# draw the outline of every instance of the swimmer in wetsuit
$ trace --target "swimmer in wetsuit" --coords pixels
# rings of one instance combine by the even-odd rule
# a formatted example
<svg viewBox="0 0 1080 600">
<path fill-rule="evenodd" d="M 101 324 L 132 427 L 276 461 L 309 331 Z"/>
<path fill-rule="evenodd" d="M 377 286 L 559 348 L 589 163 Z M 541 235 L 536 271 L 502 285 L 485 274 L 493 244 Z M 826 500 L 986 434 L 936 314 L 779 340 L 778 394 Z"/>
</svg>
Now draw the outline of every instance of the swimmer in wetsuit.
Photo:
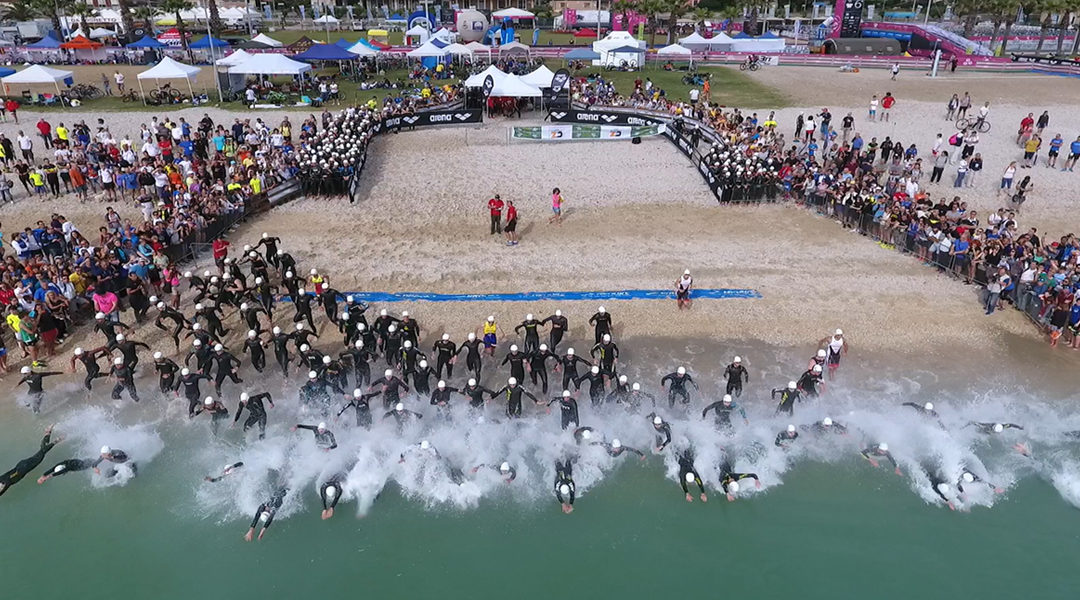
<svg viewBox="0 0 1080 600">
<path fill-rule="evenodd" d="M 554 487 L 555 494 L 562 507 L 563 513 L 568 514 L 573 511 L 573 507 L 576 497 L 576 487 L 573 480 L 572 465 L 573 459 L 569 458 L 564 461 L 556 461 L 556 471 Z"/>
<path fill-rule="evenodd" d="M 370 400 L 381 395 L 383 392 L 373 392 L 365 394 L 361 389 L 358 388 L 353 390 L 352 396 L 344 395 L 350 401 L 343 406 L 337 415 L 339 417 L 350 407 L 355 408 L 356 424 L 357 427 L 370 428 L 372 421 L 372 417 L 369 404 Z"/>
<path fill-rule="evenodd" d="M 308 430 L 313 432 L 315 438 L 316 446 L 321 449 L 328 451 L 337 448 L 336 440 L 332 432 L 327 429 L 326 423 L 321 422 L 317 425 L 308 425 L 298 424 L 291 428 L 292 432 L 298 429 Z"/>
<path fill-rule="evenodd" d="M 962 495 L 965 492 L 964 488 L 964 484 L 983 483 L 989 487 L 997 494 L 1002 494 L 1006 490 L 982 479 L 970 471 L 971 470 L 964 469 L 957 481 L 956 486 L 958 490 Z"/>
<path fill-rule="evenodd" d="M 754 473 L 744 473 L 734 472 L 732 466 L 726 458 L 721 462 L 719 467 L 721 486 L 725 493 L 729 502 L 733 502 L 740 488 L 740 481 L 746 479 L 753 479 L 757 488 L 761 487 L 760 478 Z"/>
<path fill-rule="evenodd" d="M 775 401 L 779 396 L 779 402 L 776 410 L 776 414 L 784 413 L 790 416 L 793 415 L 793 409 L 796 401 L 801 401 L 801 397 L 795 381 L 790 381 L 786 389 L 772 389 L 772 397 Z"/>
<path fill-rule="evenodd" d="M 471 472 L 474 474 L 478 472 L 481 468 L 491 468 L 500 474 L 504 479 L 505 483 L 509 484 L 516 479 L 516 471 L 509 463 L 504 461 L 498 467 L 484 464 L 478 465 L 472 468 Z"/>
<path fill-rule="evenodd" d="M 45 431 L 44 435 L 40 442 L 38 451 L 31 456 L 21 460 L 11 469 L 0 475 L 0 496 L 7 492 L 11 487 L 23 479 L 29 472 L 37 467 L 43 460 L 45 456 L 60 440 L 52 441 L 51 436 L 53 427 L 49 426 Z"/>
<path fill-rule="evenodd" d="M 552 352 L 557 352 L 557 348 L 563 337 L 568 331 L 568 320 L 562 314 L 562 310 L 556 310 L 554 315 L 548 317 L 543 320 L 541 324 L 546 324 L 550 323 L 549 338 L 548 345 Z"/>
<path fill-rule="evenodd" d="M 933 403 L 927 402 L 921 405 L 913 402 L 906 402 L 901 405 L 915 409 L 919 414 L 935 418 L 939 418 L 939 414 L 935 411 Z"/>
<path fill-rule="evenodd" d="M 876 458 L 883 457 L 889 461 L 894 468 L 896 475 L 903 475 L 896 461 L 889 451 L 888 443 L 880 443 L 866 448 L 861 451 L 861 455 L 870 462 L 873 467 L 877 468 L 879 464 Z"/>
<path fill-rule="evenodd" d="M 16 385 L 27 384 L 30 398 L 30 407 L 35 414 L 40 413 L 40 407 L 44 398 L 43 379 L 46 377 L 63 374 L 60 372 L 33 372 L 32 367 L 28 366 L 23 366 L 20 371 L 22 376 Z"/>
<path fill-rule="evenodd" d="M 750 424 L 742 407 L 733 401 L 731 395 L 725 395 L 721 401 L 712 403 L 704 408 L 702 412 L 702 418 L 705 419 L 709 410 L 715 410 L 715 422 L 717 429 L 732 430 L 731 415 L 732 412 L 737 411 L 743 419 L 745 425 Z"/>
<path fill-rule="evenodd" d="M 233 425 L 240 421 L 241 415 L 245 408 L 248 410 L 248 417 L 243 426 L 243 430 L 245 433 L 254 425 L 259 425 L 259 439 L 264 439 L 267 420 L 267 415 L 266 410 L 263 404 L 263 399 L 269 404 L 270 408 L 274 408 L 274 404 L 270 393 L 262 393 L 252 396 L 245 392 L 240 394 L 239 402 L 234 418 Z"/>
<path fill-rule="evenodd" d="M 670 406 L 674 407 L 676 398 L 680 398 L 683 404 L 688 404 L 690 401 L 689 393 L 686 389 L 686 383 L 692 384 L 695 389 L 699 389 L 696 383 L 686 371 L 685 367 L 679 366 L 676 372 L 665 375 L 660 382 L 662 387 L 670 380 L 670 385 L 668 389 L 668 397 Z"/>
<path fill-rule="evenodd" d="M 592 442 L 591 445 L 602 446 L 608 453 L 612 457 L 618 457 L 627 452 L 637 455 L 640 460 L 645 460 L 646 456 L 644 453 L 636 449 L 622 445 L 621 441 L 617 437 L 609 443 L 605 442 Z"/>
<path fill-rule="evenodd" d="M 598 344 L 602 341 L 604 334 L 611 334 L 612 319 L 610 315 L 603 306 L 600 306 L 595 314 L 590 317 L 588 323 L 594 326 L 594 344 Z"/>
<path fill-rule="evenodd" d="M 672 435 L 670 425 L 663 420 L 660 416 L 655 413 L 651 413 L 647 416 L 651 421 L 652 425 L 656 434 L 656 452 L 661 452 L 671 443 Z"/>
<path fill-rule="evenodd" d="M 535 319 L 532 313 L 526 315 L 525 320 L 515 327 L 514 332 L 520 334 L 524 329 L 524 353 L 530 354 L 538 350 L 539 344 L 539 335 L 538 330 L 543 324 L 543 322 Z"/>
<path fill-rule="evenodd" d="M 92 383 L 94 379 L 108 377 L 108 373 L 103 373 L 97 362 L 98 357 L 107 355 L 107 350 L 103 347 L 84 352 L 82 348 L 77 347 L 74 351 L 74 355 L 70 360 L 70 367 L 72 372 L 75 373 L 75 364 L 77 360 L 83 364 L 87 374 L 84 380 L 84 386 L 89 393 L 92 389 Z"/>
<path fill-rule="evenodd" d="M 741 396 L 743 384 L 749 381 L 748 372 L 742 364 L 741 357 L 735 356 L 732 363 L 727 366 L 724 373 L 726 380 L 726 394 L 731 395 L 736 398 Z"/>
<path fill-rule="evenodd" d="M 777 434 L 774 443 L 775 446 L 783 448 L 787 448 L 791 442 L 797 439 L 799 435 L 794 424 L 789 424 L 786 429 Z"/>
<path fill-rule="evenodd" d="M 345 474 L 339 473 L 333 476 L 320 486 L 320 497 L 322 501 L 323 509 L 320 517 L 324 520 L 332 518 L 336 505 L 341 497 L 345 478 Z"/>
<path fill-rule="evenodd" d="M 84 471 L 90 469 L 94 463 L 94 459 L 69 459 L 56 464 L 37 479 L 38 484 L 42 484 L 54 477 L 57 477 L 72 472 Z"/>
<path fill-rule="evenodd" d="M 220 481 L 240 469 L 245 464 L 242 462 L 236 462 L 223 468 L 221 475 L 215 477 L 207 476 L 203 479 L 208 482 L 215 483 Z"/>
<path fill-rule="evenodd" d="M 707 496 L 705 492 L 703 483 L 694 466 L 694 458 L 692 450 L 686 449 L 678 455 L 679 475 L 679 481 L 685 496 L 687 502 L 693 502 L 693 497 L 688 488 L 688 483 L 694 483 L 699 487 L 700 493 L 700 498 L 702 502 L 707 502 Z"/>
<path fill-rule="evenodd" d="M 244 538 L 248 542 L 252 541 L 257 524 L 261 523 L 261 529 L 257 539 L 261 541 L 267 530 L 272 523 L 277 511 L 281 508 L 285 497 L 288 492 L 288 488 L 280 488 L 266 501 L 261 504 L 256 511 L 248 531 Z"/>
<path fill-rule="evenodd" d="M 1011 429 L 1024 430 L 1022 426 L 1010 423 L 998 423 L 976 422 L 972 421 L 963 427 L 974 426 L 979 433 L 990 435 L 991 434 L 999 434 L 1003 432 L 1007 429 Z"/>
<path fill-rule="evenodd" d="M 561 428 L 565 430 L 572 425 L 576 426 L 579 422 L 578 406 L 576 399 L 572 397 L 570 390 L 564 390 L 560 397 L 552 398 L 548 403 L 549 408 L 553 404 L 558 403 L 560 408 L 561 418 Z"/>
</svg>

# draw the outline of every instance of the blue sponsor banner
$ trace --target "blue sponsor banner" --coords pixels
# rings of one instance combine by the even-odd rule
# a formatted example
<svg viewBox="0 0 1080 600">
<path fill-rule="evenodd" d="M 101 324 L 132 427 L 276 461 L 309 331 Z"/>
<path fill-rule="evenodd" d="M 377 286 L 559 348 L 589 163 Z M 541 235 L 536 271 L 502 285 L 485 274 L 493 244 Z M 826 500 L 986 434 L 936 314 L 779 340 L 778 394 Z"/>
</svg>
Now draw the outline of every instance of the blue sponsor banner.
<svg viewBox="0 0 1080 600">
<path fill-rule="evenodd" d="M 388 293 L 384 292 L 343 292 L 342 296 L 352 296 L 355 300 L 365 302 L 408 302 L 419 301 L 442 302 L 524 302 L 547 301 L 602 300 L 665 300 L 674 299 L 674 291 L 667 289 L 647 290 L 537 292 L 473 294 L 442 294 L 415 292 Z M 692 299 L 750 299 L 761 298 L 761 294 L 754 289 L 722 289 L 694 289 L 691 294 Z"/>
</svg>

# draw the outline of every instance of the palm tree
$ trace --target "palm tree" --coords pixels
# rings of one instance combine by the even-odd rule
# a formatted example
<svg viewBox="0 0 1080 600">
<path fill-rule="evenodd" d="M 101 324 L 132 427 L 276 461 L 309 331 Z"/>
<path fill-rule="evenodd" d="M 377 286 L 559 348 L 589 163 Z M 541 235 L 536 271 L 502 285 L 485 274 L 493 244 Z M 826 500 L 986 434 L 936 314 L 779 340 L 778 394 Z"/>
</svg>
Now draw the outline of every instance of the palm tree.
<svg viewBox="0 0 1080 600">
<path fill-rule="evenodd" d="M 1021 4 L 1018 0 L 1005 2 L 1003 7 L 1004 27 L 1001 43 L 1000 51 L 1000 55 L 1003 56 L 1007 53 L 1007 46 L 1012 26 L 1015 24 Z"/>
<path fill-rule="evenodd" d="M 121 23 L 127 38 L 129 42 L 135 41 L 132 36 L 135 28 L 131 5 L 131 0 L 119 0 L 117 6 L 121 19 Z"/>
<path fill-rule="evenodd" d="M 74 17 L 78 17 L 80 22 L 80 28 L 88 37 L 90 29 L 87 20 L 88 17 L 94 17 L 98 15 L 98 11 L 84 0 L 77 3 L 70 9 L 69 14 Z"/>
<path fill-rule="evenodd" d="M 659 14 L 664 11 L 664 4 L 663 0 L 639 0 L 637 10 L 646 18 L 650 31 L 650 36 L 649 47 L 655 47 L 655 40 Z"/>
<path fill-rule="evenodd" d="M 216 38 L 220 38 L 222 27 L 222 23 L 219 12 L 218 6 L 216 0 L 207 0 L 209 24 L 212 36 Z"/>
<path fill-rule="evenodd" d="M 160 9 L 166 13 L 170 13 L 174 15 L 177 29 L 181 39 L 183 48 L 190 61 L 194 62 L 194 58 L 188 42 L 187 36 L 186 25 L 182 19 L 181 12 L 192 10 L 193 4 L 188 0 L 164 0 L 161 5 Z"/>
<path fill-rule="evenodd" d="M 703 31 L 705 21 L 709 20 L 713 13 L 708 9 L 699 7 L 695 8 L 693 12 L 693 16 L 695 23 L 695 30 L 699 31 Z"/>
<path fill-rule="evenodd" d="M 688 0 L 664 0 L 664 10 L 668 15 L 667 25 L 668 35 L 668 44 L 674 43 L 676 37 L 676 29 L 678 20 L 685 12 L 689 8 L 689 4 Z"/>
<path fill-rule="evenodd" d="M 7 21 L 28 21 L 38 16 L 33 7 L 25 2 L 12 3 L 0 5 L 0 19 Z"/>
<path fill-rule="evenodd" d="M 135 8 L 132 12 L 132 29 L 134 29 L 134 20 L 138 20 L 143 22 L 143 27 L 146 31 L 147 34 L 152 35 L 153 29 L 153 22 L 158 12 L 153 8 L 149 6 L 143 5 Z"/>
<path fill-rule="evenodd" d="M 33 13 L 38 16 L 51 19 L 54 30 L 59 34 L 62 29 L 59 15 L 61 11 L 69 11 L 73 6 L 73 0 L 30 0 L 28 4 Z"/>
<path fill-rule="evenodd" d="M 1064 12 L 1061 13 L 1057 24 L 1058 32 L 1056 48 L 1056 54 L 1061 54 L 1063 48 L 1065 36 L 1072 19 L 1072 8 L 1071 3 L 1066 3 Z"/>
<path fill-rule="evenodd" d="M 762 0 L 743 0 L 742 5 L 746 8 L 747 19 L 745 28 L 749 29 L 749 33 L 753 35 L 757 34 L 759 25 L 758 21 L 760 11 L 771 4 Z"/>
</svg>

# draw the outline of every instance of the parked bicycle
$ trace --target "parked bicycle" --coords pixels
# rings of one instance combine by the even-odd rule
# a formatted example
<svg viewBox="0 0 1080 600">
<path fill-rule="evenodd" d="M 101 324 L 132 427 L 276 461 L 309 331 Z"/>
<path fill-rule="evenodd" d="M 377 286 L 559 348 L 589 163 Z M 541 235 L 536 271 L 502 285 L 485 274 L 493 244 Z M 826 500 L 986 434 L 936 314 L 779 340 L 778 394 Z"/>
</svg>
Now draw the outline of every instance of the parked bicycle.
<svg viewBox="0 0 1080 600">
<path fill-rule="evenodd" d="M 967 131 L 970 129 L 974 129 L 980 133 L 988 133 L 991 129 L 991 124 L 982 117 L 970 117 L 968 118 L 961 118 L 956 121 L 956 128 L 961 131 Z"/>
<path fill-rule="evenodd" d="M 120 99 L 124 102 L 138 102 L 142 100 L 142 99 L 138 91 L 133 89 L 131 89 L 121 94 L 120 95 Z"/>
<path fill-rule="evenodd" d="M 74 99 L 81 100 L 101 98 L 105 95 L 102 90 L 92 85 L 84 84 L 77 84 L 65 91 L 63 95 L 69 99 Z"/>
<path fill-rule="evenodd" d="M 151 90 L 149 95 L 152 100 L 163 103 L 175 103 L 182 97 L 182 93 L 178 90 L 172 88 L 167 84 L 158 89 Z"/>
</svg>

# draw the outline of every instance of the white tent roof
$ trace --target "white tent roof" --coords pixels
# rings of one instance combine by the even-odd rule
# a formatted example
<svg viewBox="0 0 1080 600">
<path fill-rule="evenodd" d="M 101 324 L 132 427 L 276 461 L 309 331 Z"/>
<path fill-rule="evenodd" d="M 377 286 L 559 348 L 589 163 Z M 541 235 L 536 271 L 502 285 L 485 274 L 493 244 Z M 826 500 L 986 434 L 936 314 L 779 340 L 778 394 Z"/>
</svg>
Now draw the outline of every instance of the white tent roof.
<svg viewBox="0 0 1080 600">
<path fill-rule="evenodd" d="M 735 41 L 734 39 L 723 32 L 720 32 L 713 37 L 707 40 L 709 44 L 729 44 Z"/>
<path fill-rule="evenodd" d="M 438 38 L 448 42 L 454 42 L 456 39 L 456 35 L 444 27 L 441 28 L 432 35 L 433 38 Z"/>
<path fill-rule="evenodd" d="M 73 72 L 54 69 L 40 65 L 33 65 L 16 73 L 0 79 L 5 84 L 12 84 L 16 83 L 23 84 L 48 83 L 55 83 L 72 76 Z"/>
<path fill-rule="evenodd" d="M 524 44 L 517 42 L 510 42 L 499 47 L 499 53 L 507 52 L 515 50 L 523 50 L 527 53 L 530 53 L 530 48 Z"/>
<path fill-rule="evenodd" d="M 476 41 L 465 44 L 466 47 L 475 52 L 491 52 L 491 47 Z"/>
<path fill-rule="evenodd" d="M 440 48 L 429 41 L 415 49 L 406 53 L 406 56 L 412 58 L 435 57 L 443 57 L 448 53 L 446 48 Z"/>
<path fill-rule="evenodd" d="M 373 49 L 362 42 L 359 41 L 355 44 L 346 50 L 361 57 L 370 56 L 375 56 L 379 54 L 379 52 Z"/>
<path fill-rule="evenodd" d="M 241 20 L 250 17 L 254 19 L 262 19 L 263 15 L 259 12 L 245 7 L 231 7 L 220 10 L 220 18 L 230 20 Z"/>
<path fill-rule="evenodd" d="M 112 30 L 104 28 L 93 28 L 88 36 L 92 39 L 99 39 L 103 38 L 116 36 L 116 32 Z"/>
<path fill-rule="evenodd" d="M 290 59 L 284 55 L 267 53 L 250 55 L 245 61 L 229 68 L 228 73 L 278 75 L 296 75 L 313 69 L 310 64 Z"/>
<path fill-rule="evenodd" d="M 261 43 L 276 48 L 285 46 L 283 43 L 264 34 L 261 33 L 252 38 L 252 41 Z"/>
<path fill-rule="evenodd" d="M 241 63 L 254 55 L 242 49 L 237 49 L 226 57 L 216 60 L 215 63 L 218 66 L 233 66 Z"/>
<path fill-rule="evenodd" d="M 694 44 L 708 44 L 709 40 L 705 38 L 695 31 L 695 32 L 688 36 L 684 38 L 679 39 L 678 42 L 681 45 L 686 46 Z"/>
<path fill-rule="evenodd" d="M 536 17 L 533 13 L 517 8 L 509 8 L 501 10 L 492 13 L 492 17 L 499 18 L 515 18 Z"/>
<path fill-rule="evenodd" d="M 410 36 L 425 36 L 429 35 L 429 30 L 417 24 L 407 30 L 403 35 Z"/>
<path fill-rule="evenodd" d="M 647 44 L 643 41 L 637 40 L 631 33 L 623 31 L 613 31 L 602 39 L 592 43 L 592 49 L 596 52 L 602 52 L 607 50 L 629 46 L 637 47 L 644 49 Z"/>
<path fill-rule="evenodd" d="M 471 76 L 466 79 L 464 83 L 465 87 L 482 87 L 485 80 L 488 75 L 492 76 L 495 84 L 497 84 L 508 75 L 493 65 L 489 65 L 485 70 L 480 73 Z"/>
<path fill-rule="evenodd" d="M 86 33 L 81 29 L 83 28 L 79 27 L 71 32 L 67 37 L 67 39 L 72 39 L 76 37 L 81 36 L 86 37 Z"/>
<path fill-rule="evenodd" d="M 339 19 L 331 15 L 327 14 L 313 20 L 314 23 L 340 23 Z"/>
<path fill-rule="evenodd" d="M 137 75 L 137 79 L 192 79 L 196 77 L 202 68 L 181 63 L 169 57 L 165 57 L 155 66 Z"/>
<path fill-rule="evenodd" d="M 657 51 L 657 54 L 662 55 L 688 55 L 693 54 L 691 50 L 678 44 L 673 44 L 662 48 Z"/>
<path fill-rule="evenodd" d="M 448 53 L 456 55 L 472 55 L 473 51 L 466 46 L 458 43 L 449 44 L 445 49 Z"/>
<path fill-rule="evenodd" d="M 537 87 L 522 80 L 522 78 L 512 74 L 508 74 L 500 81 L 496 81 L 490 96 L 507 97 L 538 97 L 543 95 L 542 91 Z"/>
<path fill-rule="evenodd" d="M 521 77 L 522 80 L 529 84 L 542 88 L 547 88 L 551 87 L 552 80 L 555 74 L 543 64 L 535 70 Z"/>
</svg>

